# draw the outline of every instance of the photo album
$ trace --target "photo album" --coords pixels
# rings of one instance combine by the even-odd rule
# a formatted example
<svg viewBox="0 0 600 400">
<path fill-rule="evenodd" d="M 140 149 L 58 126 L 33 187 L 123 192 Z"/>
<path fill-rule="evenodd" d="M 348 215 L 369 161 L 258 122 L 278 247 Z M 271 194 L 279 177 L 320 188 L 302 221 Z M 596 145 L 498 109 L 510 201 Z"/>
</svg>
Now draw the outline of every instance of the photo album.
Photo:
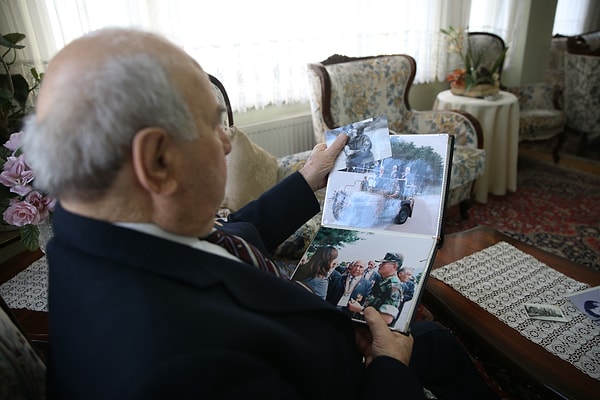
<svg viewBox="0 0 600 400">
<path fill-rule="evenodd" d="M 448 134 L 389 134 L 387 117 L 383 115 L 361 121 L 326 132 L 325 139 L 328 146 L 341 133 L 348 135 L 347 144 L 337 159 L 328 179 L 320 229 L 304 254 L 291 278 L 303 283 L 319 296 L 356 321 L 364 323 L 363 310 L 369 305 L 378 310 L 390 328 L 407 334 L 436 252 L 442 241 L 442 225 L 449 184 L 454 138 Z"/>
</svg>

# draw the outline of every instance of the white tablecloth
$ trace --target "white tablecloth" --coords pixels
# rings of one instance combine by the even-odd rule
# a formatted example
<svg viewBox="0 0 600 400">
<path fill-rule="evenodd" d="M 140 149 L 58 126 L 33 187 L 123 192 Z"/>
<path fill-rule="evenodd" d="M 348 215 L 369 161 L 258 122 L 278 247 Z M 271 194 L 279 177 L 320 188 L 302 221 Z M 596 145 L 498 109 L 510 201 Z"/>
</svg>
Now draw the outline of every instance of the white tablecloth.
<svg viewBox="0 0 600 400">
<path fill-rule="evenodd" d="M 516 191 L 517 181 L 518 134 L 519 126 L 519 107 L 517 97 L 508 92 L 500 91 L 499 96 L 496 100 L 489 100 L 453 95 L 449 89 L 438 94 L 433 108 L 439 110 L 447 110 L 454 109 L 469 112 L 480 122 L 483 131 L 484 147 L 486 154 L 486 167 L 483 175 L 478 178 L 475 187 L 475 200 L 480 203 L 487 203 L 488 193 L 496 195 L 503 195 L 510 191 Z"/>
</svg>

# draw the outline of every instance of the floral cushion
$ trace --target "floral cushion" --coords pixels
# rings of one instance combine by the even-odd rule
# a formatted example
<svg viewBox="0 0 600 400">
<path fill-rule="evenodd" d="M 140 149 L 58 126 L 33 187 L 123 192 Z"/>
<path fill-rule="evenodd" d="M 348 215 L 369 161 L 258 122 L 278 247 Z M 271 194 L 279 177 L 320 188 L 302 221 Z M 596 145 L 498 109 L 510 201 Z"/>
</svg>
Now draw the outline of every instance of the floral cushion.
<svg viewBox="0 0 600 400">
<path fill-rule="evenodd" d="M 519 141 L 529 141 L 544 140 L 552 138 L 563 132 L 566 124 L 566 115 L 564 111 L 557 108 L 560 102 L 559 95 L 561 89 L 550 83 L 544 83 L 540 82 L 509 88 L 508 90 L 517 96 L 519 103 L 520 110 L 519 127 Z"/>
<path fill-rule="evenodd" d="M 533 110 L 525 110 L 520 112 L 519 125 L 519 141 L 532 141 L 549 139 L 556 136 L 563 131 L 566 123 L 566 115 L 562 110 L 546 109 L 535 109 Z"/>
<path fill-rule="evenodd" d="M 450 181 L 450 192 L 467 184 L 471 184 L 473 182 L 481 175 L 482 175 L 485 168 L 485 151 L 482 149 L 459 145 L 454 148 Z M 456 205 L 460 200 L 455 202 L 449 201 L 448 205 Z"/>
<path fill-rule="evenodd" d="M 12 321 L 2 308 L 0 308 L 0 375 L 1 379 L 0 390 L 0 398 L 5 399 L 44 399 L 45 395 L 46 369 L 45 365 L 18 328 Z"/>
</svg>

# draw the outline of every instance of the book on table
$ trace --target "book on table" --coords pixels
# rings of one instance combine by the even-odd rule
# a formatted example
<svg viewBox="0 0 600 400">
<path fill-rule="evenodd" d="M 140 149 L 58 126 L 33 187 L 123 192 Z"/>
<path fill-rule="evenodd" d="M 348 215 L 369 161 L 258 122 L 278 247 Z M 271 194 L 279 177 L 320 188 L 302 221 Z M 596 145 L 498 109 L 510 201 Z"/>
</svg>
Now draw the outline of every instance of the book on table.
<svg viewBox="0 0 600 400">
<path fill-rule="evenodd" d="M 391 329 L 408 333 L 437 250 L 442 243 L 442 227 L 448 191 L 454 138 L 448 134 L 390 134 L 386 116 L 378 116 L 326 132 L 325 138 L 328 145 L 342 132 L 348 135 L 348 141 L 328 178 L 320 228 L 292 275 L 292 279 L 303 283 L 311 288 L 313 292 L 336 307 L 355 321 L 364 323 L 363 311 L 366 306 L 373 306 L 381 313 Z"/>
</svg>

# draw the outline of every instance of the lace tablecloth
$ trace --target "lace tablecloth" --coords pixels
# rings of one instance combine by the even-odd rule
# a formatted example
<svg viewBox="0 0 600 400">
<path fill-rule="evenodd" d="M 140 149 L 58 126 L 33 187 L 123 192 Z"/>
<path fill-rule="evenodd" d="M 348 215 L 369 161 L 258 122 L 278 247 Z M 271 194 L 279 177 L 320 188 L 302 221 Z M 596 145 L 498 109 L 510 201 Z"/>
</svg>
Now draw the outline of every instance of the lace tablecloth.
<svg viewBox="0 0 600 400">
<path fill-rule="evenodd" d="M 548 351 L 573 365 L 594 379 L 600 380 L 600 326 L 582 313 L 564 296 L 587 288 L 588 285 L 577 281 L 549 267 L 533 257 L 504 242 L 499 243 L 431 272 L 431 276 L 445 283 L 487 311 L 531 341 L 543 347 Z M 524 307 L 525 303 L 549 304 L 559 306 L 568 320 L 567 322 L 548 321 L 529 318 Z"/>
</svg>

